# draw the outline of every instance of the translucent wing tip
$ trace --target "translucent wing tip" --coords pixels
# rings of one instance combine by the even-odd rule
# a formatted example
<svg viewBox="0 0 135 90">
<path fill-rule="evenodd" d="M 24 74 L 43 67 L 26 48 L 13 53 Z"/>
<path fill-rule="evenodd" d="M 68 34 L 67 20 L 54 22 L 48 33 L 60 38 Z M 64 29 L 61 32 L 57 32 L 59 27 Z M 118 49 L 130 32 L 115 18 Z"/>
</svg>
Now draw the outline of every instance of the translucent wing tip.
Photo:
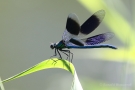
<svg viewBox="0 0 135 90">
<path fill-rule="evenodd" d="M 114 37 L 115 35 L 115 34 L 111 32 L 108 32 L 104 34 L 106 36 L 107 40 L 108 40 Z"/>
<path fill-rule="evenodd" d="M 79 20 L 77 15 L 74 13 L 70 13 L 68 16 L 68 18 L 70 18 L 75 21 L 79 24 Z"/>
<path fill-rule="evenodd" d="M 81 33 L 86 35 L 90 33 L 96 29 L 102 21 L 104 19 L 105 15 L 105 11 L 103 10 L 99 10 L 97 11 L 84 22 L 81 27 L 81 32 L 80 30 Z"/>
<path fill-rule="evenodd" d="M 99 17 L 100 23 L 102 21 L 105 16 L 105 10 L 101 9 L 103 10 L 100 10 L 94 13 L 94 14 L 98 19 Z"/>
<path fill-rule="evenodd" d="M 102 9 L 98 11 L 96 12 L 99 12 L 106 13 L 104 12 L 106 11 Z"/>
<path fill-rule="evenodd" d="M 67 21 L 66 28 L 69 33 L 74 35 L 78 35 L 80 30 L 80 26 L 78 18 L 76 14 L 74 13 L 70 13 L 68 16 Z"/>
<path fill-rule="evenodd" d="M 105 10 L 102 9 L 96 12 L 94 12 L 100 14 L 105 15 Z"/>
</svg>

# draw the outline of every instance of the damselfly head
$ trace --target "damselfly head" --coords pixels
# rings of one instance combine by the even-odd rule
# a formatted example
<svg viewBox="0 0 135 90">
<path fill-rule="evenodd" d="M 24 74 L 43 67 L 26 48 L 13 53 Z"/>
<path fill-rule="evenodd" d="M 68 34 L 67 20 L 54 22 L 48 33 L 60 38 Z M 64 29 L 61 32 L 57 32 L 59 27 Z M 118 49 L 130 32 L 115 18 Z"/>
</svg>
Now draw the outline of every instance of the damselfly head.
<svg viewBox="0 0 135 90">
<path fill-rule="evenodd" d="M 50 46 L 51 49 L 54 49 L 55 45 L 55 43 L 51 43 Z"/>
</svg>

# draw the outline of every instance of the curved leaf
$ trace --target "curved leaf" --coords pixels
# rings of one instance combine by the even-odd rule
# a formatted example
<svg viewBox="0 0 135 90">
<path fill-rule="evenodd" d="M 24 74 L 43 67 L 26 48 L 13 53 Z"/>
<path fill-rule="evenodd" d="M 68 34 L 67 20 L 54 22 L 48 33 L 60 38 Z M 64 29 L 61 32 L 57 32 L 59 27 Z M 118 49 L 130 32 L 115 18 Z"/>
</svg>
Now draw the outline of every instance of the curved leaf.
<svg viewBox="0 0 135 90">
<path fill-rule="evenodd" d="M 70 72 L 74 75 L 74 68 L 73 64 L 69 62 L 66 60 L 60 60 L 56 58 L 51 59 L 45 60 L 41 62 L 36 65 L 35 65 L 32 67 L 31 67 L 28 69 L 24 71 L 9 78 L 2 81 L 3 82 L 5 82 L 18 78 L 32 73 L 35 72 L 45 69 L 54 68 L 60 68 L 66 70 Z"/>
<path fill-rule="evenodd" d="M 1 90 L 5 90 L 1 79 L 0 77 L 0 86 Z"/>
<path fill-rule="evenodd" d="M 42 70 L 52 68 L 60 68 L 68 71 L 73 74 L 74 77 L 73 82 L 71 88 L 71 90 L 83 90 L 78 78 L 77 74 L 73 65 L 73 64 L 66 60 L 60 60 L 56 58 L 51 59 L 45 60 L 41 62 L 36 65 L 35 65 L 32 67 L 24 71 L 9 78 L 2 81 L 2 83 L 10 81 L 23 76 L 36 72 Z"/>
</svg>

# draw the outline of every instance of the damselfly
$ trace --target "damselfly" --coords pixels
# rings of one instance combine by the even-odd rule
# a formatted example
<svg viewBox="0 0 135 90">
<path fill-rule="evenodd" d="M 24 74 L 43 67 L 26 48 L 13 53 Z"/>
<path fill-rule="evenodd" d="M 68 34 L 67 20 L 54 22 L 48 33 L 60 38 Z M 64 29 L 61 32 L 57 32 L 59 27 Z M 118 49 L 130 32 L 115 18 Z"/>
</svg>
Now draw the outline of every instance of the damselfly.
<svg viewBox="0 0 135 90">
<path fill-rule="evenodd" d="M 82 39 L 78 38 L 81 36 L 85 36 L 87 35 L 97 28 L 98 26 L 102 21 L 105 15 L 105 11 L 104 10 L 100 10 L 96 12 L 89 18 L 80 26 L 78 18 L 74 13 L 69 14 L 68 18 L 67 19 L 66 28 L 63 34 L 62 39 L 62 40 L 56 43 L 51 43 L 50 47 L 51 49 L 55 49 L 55 55 L 52 56 L 57 56 L 58 53 L 60 57 L 61 60 L 62 58 L 62 57 L 60 53 L 61 52 L 65 54 L 66 56 L 67 54 L 67 59 L 69 58 L 70 61 L 70 54 L 72 54 L 72 56 L 71 63 L 73 58 L 73 53 L 70 52 L 70 50 L 64 50 L 66 49 L 70 49 L 74 48 L 79 49 L 83 49 L 100 48 L 106 48 L 117 49 L 116 47 L 108 44 L 99 44 L 112 38 L 115 35 L 111 32 L 109 32 L 100 34 L 90 37 Z"/>
</svg>

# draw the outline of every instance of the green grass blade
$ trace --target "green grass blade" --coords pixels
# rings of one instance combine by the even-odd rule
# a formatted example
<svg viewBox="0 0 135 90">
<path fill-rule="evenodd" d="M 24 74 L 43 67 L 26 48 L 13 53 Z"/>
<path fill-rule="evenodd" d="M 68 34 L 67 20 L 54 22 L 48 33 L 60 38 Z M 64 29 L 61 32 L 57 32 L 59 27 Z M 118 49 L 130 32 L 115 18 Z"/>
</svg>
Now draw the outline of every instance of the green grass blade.
<svg viewBox="0 0 135 90">
<path fill-rule="evenodd" d="M 71 88 L 71 90 L 83 90 L 83 89 L 77 75 L 76 71 L 75 71 L 73 80 Z"/>
<path fill-rule="evenodd" d="M 11 80 L 24 76 L 32 73 L 35 72 L 46 69 L 53 68 L 60 68 L 66 70 L 70 72 L 74 75 L 74 71 L 75 71 L 73 64 L 69 62 L 66 60 L 59 60 L 56 58 L 51 59 L 45 60 L 30 68 L 20 73 L 9 78 L 2 81 L 3 82 L 11 81 Z"/>
<path fill-rule="evenodd" d="M 2 82 L 1 77 L 0 79 L 0 86 L 1 90 L 5 90 L 4 87 L 3 83 Z"/>
<path fill-rule="evenodd" d="M 66 60 L 59 60 L 56 58 L 51 59 L 45 60 L 40 63 L 39 63 L 36 65 L 24 71 L 9 78 L 2 81 L 1 83 L 7 82 L 21 77 L 35 72 L 46 69 L 53 68 L 58 68 L 66 70 L 73 74 L 74 78 L 73 77 L 73 82 L 71 88 L 71 90 L 83 90 L 78 78 L 77 74 L 73 65 L 73 64 Z M 3 88 L 2 90 L 4 90 Z"/>
</svg>

